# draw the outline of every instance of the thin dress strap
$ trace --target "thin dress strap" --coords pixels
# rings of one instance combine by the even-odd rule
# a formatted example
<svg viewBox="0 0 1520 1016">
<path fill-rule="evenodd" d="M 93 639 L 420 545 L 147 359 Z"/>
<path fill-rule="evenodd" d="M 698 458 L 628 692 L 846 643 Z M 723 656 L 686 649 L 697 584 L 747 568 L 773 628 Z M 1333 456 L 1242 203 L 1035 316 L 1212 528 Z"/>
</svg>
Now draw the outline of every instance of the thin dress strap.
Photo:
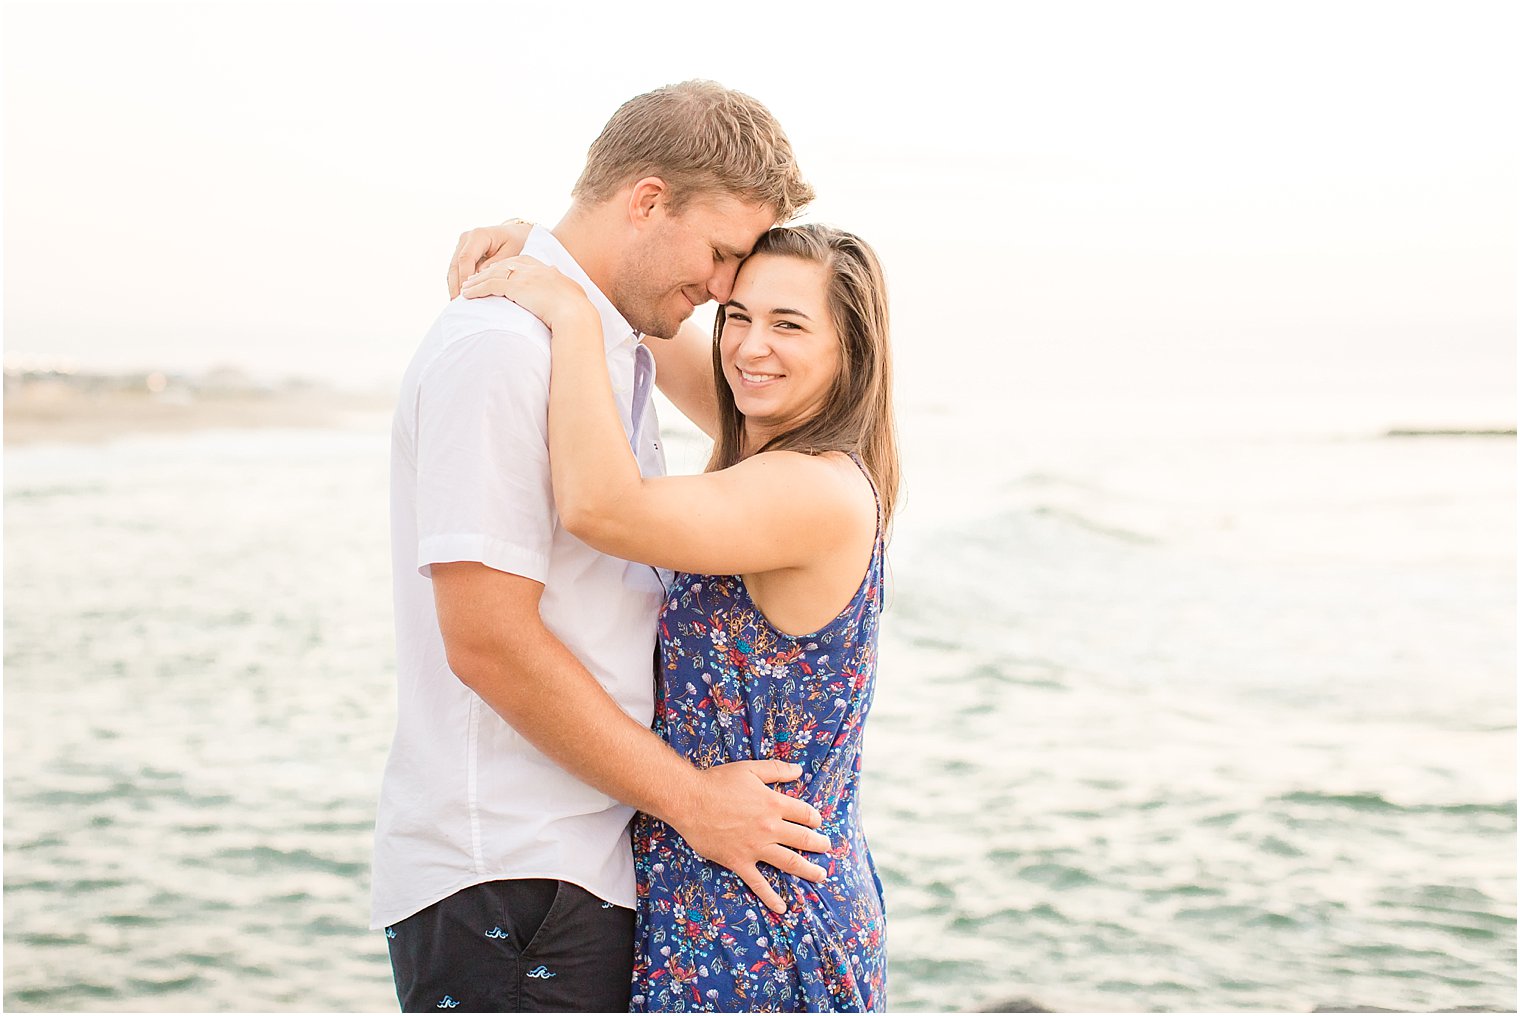
<svg viewBox="0 0 1520 1016">
<path fill-rule="evenodd" d="M 851 451 L 849 455 L 865 477 L 872 490 L 876 506 L 876 528 L 875 541 L 873 547 L 873 567 L 882 550 L 884 537 L 883 526 L 883 510 L 880 496 L 874 480 L 857 452 Z"/>
</svg>

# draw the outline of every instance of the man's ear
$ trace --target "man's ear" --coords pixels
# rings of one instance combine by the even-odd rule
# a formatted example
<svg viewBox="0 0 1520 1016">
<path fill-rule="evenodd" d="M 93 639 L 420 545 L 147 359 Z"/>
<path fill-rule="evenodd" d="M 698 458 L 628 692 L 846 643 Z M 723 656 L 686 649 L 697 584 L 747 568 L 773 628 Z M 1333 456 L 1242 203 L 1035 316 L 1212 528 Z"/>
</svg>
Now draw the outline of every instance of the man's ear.
<svg viewBox="0 0 1520 1016">
<path fill-rule="evenodd" d="M 634 184 L 630 194 L 627 209 L 630 220 L 637 228 L 648 224 L 660 215 L 668 214 L 668 206 L 670 191 L 668 184 L 660 177 L 650 176 L 641 179 Z"/>
</svg>

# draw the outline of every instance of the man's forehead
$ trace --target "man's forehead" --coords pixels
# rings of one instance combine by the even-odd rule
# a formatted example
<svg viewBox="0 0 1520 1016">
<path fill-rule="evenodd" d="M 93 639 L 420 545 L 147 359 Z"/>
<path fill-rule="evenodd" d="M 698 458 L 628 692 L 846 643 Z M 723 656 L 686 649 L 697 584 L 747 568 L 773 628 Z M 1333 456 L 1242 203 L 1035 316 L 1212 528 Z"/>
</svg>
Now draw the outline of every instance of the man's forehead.
<svg viewBox="0 0 1520 1016">
<path fill-rule="evenodd" d="M 727 194 L 703 195 L 692 203 L 693 210 L 701 209 L 706 230 L 714 243 L 718 243 L 734 253 L 747 254 L 759 237 L 775 224 L 775 212 L 766 206 L 747 202 Z"/>
</svg>

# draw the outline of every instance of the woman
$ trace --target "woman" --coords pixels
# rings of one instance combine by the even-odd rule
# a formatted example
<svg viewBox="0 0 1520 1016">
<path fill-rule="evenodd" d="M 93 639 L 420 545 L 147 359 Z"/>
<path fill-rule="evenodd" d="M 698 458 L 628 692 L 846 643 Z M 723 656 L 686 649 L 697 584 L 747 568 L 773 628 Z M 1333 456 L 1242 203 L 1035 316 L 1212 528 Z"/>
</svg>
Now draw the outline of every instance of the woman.
<svg viewBox="0 0 1520 1016">
<path fill-rule="evenodd" d="M 829 877 L 818 886 L 770 869 L 765 876 L 789 904 L 784 915 L 767 910 L 735 874 L 698 856 L 669 825 L 641 814 L 634 828 L 638 895 L 633 1010 L 866 1010 L 885 1009 L 885 945 L 881 887 L 860 823 L 858 804 L 862 729 L 872 700 L 885 537 L 898 485 L 884 279 L 873 251 L 850 233 L 813 225 L 771 230 L 745 261 L 716 323 L 708 385 L 716 400 L 685 396 L 681 406 L 716 442 L 705 474 L 643 479 L 617 417 L 598 315 L 577 284 L 528 257 L 501 260 L 465 283 L 465 296 L 503 295 L 537 315 L 553 332 L 549 421 L 551 471 L 562 525 L 601 552 L 677 571 L 661 613 L 655 730 L 699 768 L 745 759 L 777 758 L 804 766 L 797 792 L 820 811 L 833 849 L 819 858 Z M 695 393 L 706 369 L 665 356 L 659 365 L 666 392 Z"/>
</svg>

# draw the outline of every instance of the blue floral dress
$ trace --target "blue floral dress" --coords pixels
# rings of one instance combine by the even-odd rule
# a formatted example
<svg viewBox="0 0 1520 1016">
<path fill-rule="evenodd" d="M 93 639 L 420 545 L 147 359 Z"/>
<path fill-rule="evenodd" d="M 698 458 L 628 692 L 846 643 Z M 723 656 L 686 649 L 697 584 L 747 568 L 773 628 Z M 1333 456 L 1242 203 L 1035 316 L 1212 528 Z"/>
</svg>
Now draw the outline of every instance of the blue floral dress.
<svg viewBox="0 0 1520 1016">
<path fill-rule="evenodd" d="M 801 780 L 776 787 L 817 807 L 833 847 L 829 855 L 807 855 L 827 869 L 828 878 L 816 884 L 760 866 L 789 907 L 783 916 L 770 912 L 736 874 L 698 856 L 679 833 L 663 822 L 640 813 L 633 829 L 637 894 L 632 1012 L 724 1011 L 883 1011 L 885 1007 L 886 944 L 881 884 L 861 826 L 858 806 L 863 725 L 872 703 L 883 580 L 883 536 L 879 503 L 875 545 L 865 579 L 843 612 L 818 632 L 801 637 L 781 633 L 758 611 L 740 576 L 677 574 L 660 615 L 655 731 L 700 769 L 735 761 L 773 758 L 798 763 L 805 769 Z"/>
</svg>

